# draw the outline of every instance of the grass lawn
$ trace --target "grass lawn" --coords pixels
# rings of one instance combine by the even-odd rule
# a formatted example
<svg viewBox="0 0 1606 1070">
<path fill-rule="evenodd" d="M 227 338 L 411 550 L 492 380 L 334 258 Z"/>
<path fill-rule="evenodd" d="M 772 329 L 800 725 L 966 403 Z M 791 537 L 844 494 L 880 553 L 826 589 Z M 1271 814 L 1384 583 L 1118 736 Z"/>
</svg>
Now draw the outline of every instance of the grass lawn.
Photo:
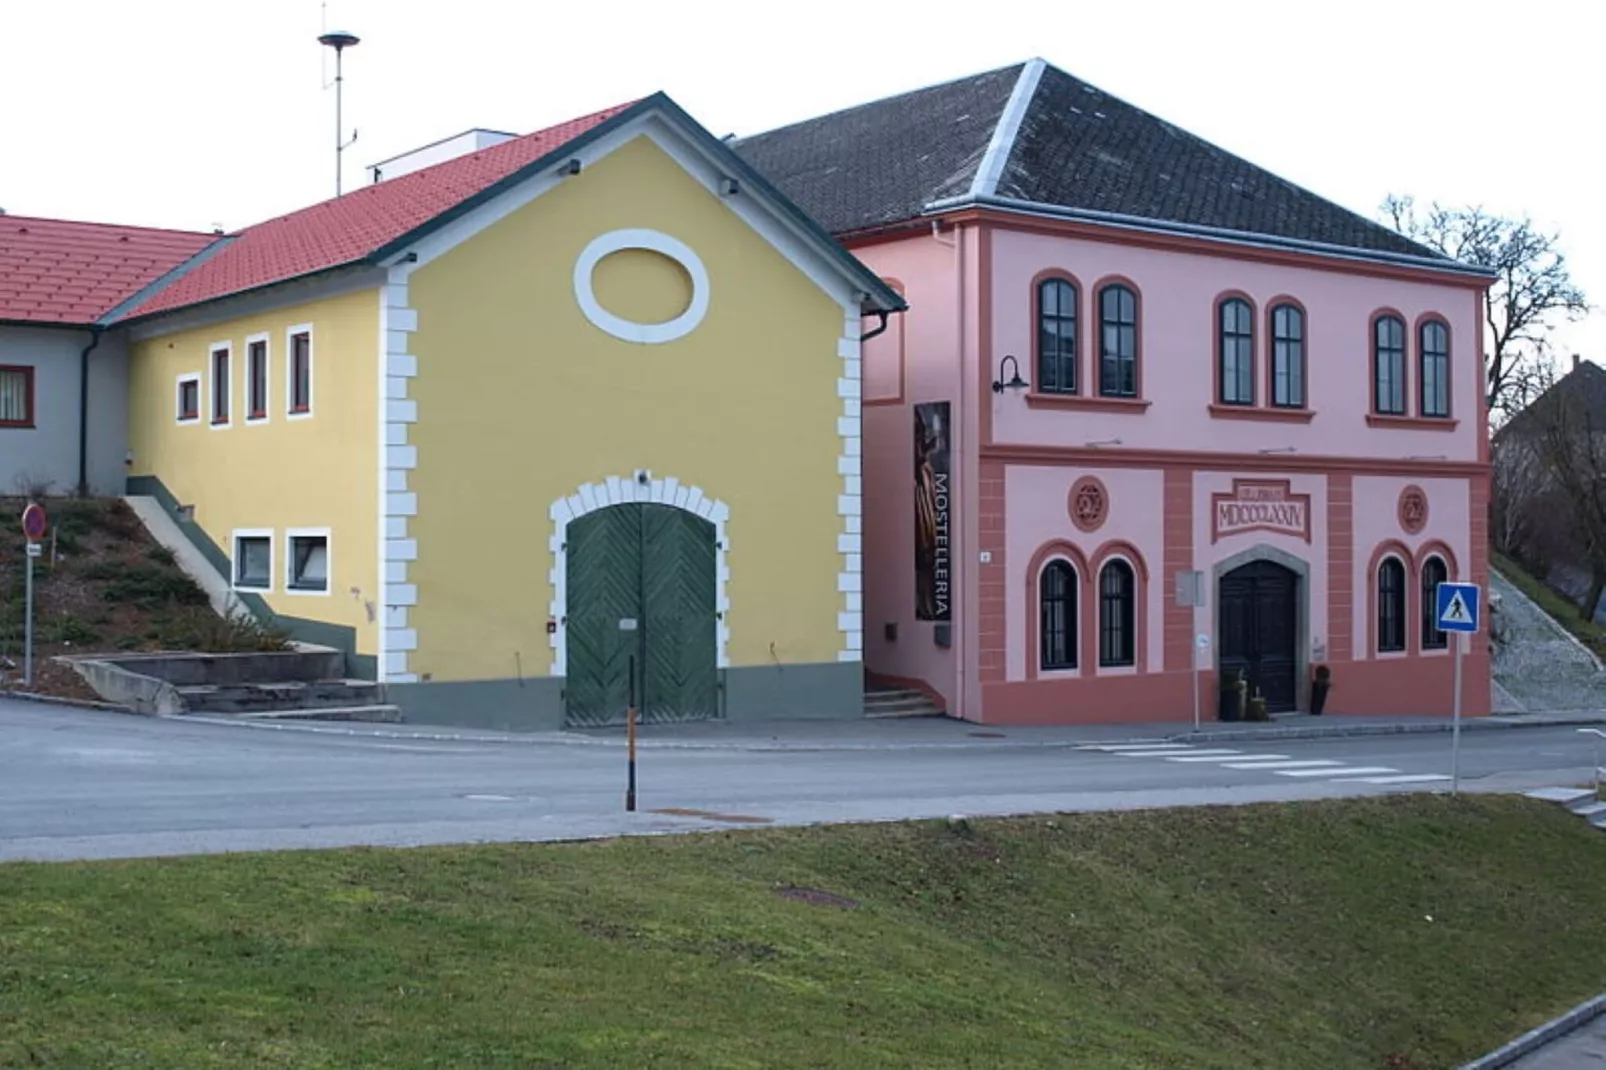
<svg viewBox="0 0 1606 1070">
<path fill-rule="evenodd" d="M 1401 797 L 1274 806 L 985 821 L 755 831 L 563 845 L 309 852 L 83 864 L 0 866 L 0 1066 L 442 1068 L 1052 1067 L 1322 1070 L 1453 1067 L 1606 988 L 1606 838 L 1558 808 L 1511 798 Z M 783 888 L 820 889 L 853 902 L 832 904 L 779 894 Z"/>
<path fill-rule="evenodd" d="M 1574 602 L 1555 591 L 1512 559 L 1497 552 L 1493 554 L 1493 566 L 1509 581 L 1537 604 L 1567 630 L 1598 655 L 1606 657 L 1606 629 L 1585 617 Z"/>
</svg>

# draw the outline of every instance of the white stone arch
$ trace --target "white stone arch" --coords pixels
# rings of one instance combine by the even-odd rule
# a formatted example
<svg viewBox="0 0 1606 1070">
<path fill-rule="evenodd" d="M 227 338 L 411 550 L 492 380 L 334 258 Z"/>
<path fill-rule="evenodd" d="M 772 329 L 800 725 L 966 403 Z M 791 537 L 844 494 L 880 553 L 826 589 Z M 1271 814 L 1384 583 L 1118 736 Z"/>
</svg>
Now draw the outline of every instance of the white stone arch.
<svg viewBox="0 0 1606 1070">
<path fill-rule="evenodd" d="M 713 523 L 715 534 L 715 617 L 717 664 L 720 669 L 729 666 L 728 648 L 730 635 L 728 505 L 708 495 L 699 487 L 682 484 L 676 477 L 656 478 L 647 470 L 628 476 L 608 476 L 604 481 L 582 485 L 574 494 L 556 499 L 548 510 L 554 526 L 549 545 L 552 561 L 549 576 L 553 594 L 548 618 L 556 624 L 548 640 L 552 653 L 550 676 L 566 676 L 566 545 L 568 524 L 584 515 L 614 505 L 636 502 L 661 504 L 688 511 Z"/>
</svg>

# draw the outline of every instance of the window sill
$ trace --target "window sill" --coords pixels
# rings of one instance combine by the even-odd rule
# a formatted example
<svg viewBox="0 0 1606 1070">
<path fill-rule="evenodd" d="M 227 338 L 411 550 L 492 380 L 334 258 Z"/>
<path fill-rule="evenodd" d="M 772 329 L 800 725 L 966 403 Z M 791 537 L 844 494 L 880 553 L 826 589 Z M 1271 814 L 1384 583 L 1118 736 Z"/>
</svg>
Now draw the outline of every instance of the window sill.
<svg viewBox="0 0 1606 1070">
<path fill-rule="evenodd" d="M 214 418 L 211 422 L 210 426 L 216 428 L 229 427 L 231 422 L 228 418 L 221 419 Z"/>
<path fill-rule="evenodd" d="M 1369 413 L 1366 418 L 1369 427 L 1413 430 L 1454 431 L 1460 422 L 1454 418 L 1438 417 L 1421 417 L 1401 415 Z"/>
<path fill-rule="evenodd" d="M 1112 397 L 1089 397 L 1069 394 L 1061 395 L 1032 392 L 1026 395 L 1026 402 L 1029 407 L 1087 411 L 1117 412 L 1135 414 L 1143 414 L 1153 402 L 1142 398 Z"/>
<path fill-rule="evenodd" d="M 179 416 L 175 422 L 181 425 L 190 424 L 195 424 L 200 422 L 199 414 L 189 415 Z"/>
<path fill-rule="evenodd" d="M 328 596 L 332 590 L 327 586 L 318 587 L 312 586 L 290 584 L 286 586 L 285 591 L 286 595 Z"/>
<path fill-rule="evenodd" d="M 254 586 L 237 583 L 232 586 L 232 590 L 241 593 L 264 594 L 271 593 L 272 589 L 271 584 L 260 586 Z"/>
<path fill-rule="evenodd" d="M 12 429 L 25 430 L 31 430 L 36 429 L 36 423 L 31 421 L 8 421 L 0 422 L 0 430 L 8 430 Z"/>
<path fill-rule="evenodd" d="M 1211 403 L 1208 408 L 1212 418 L 1221 419 L 1287 423 L 1310 423 L 1316 411 L 1305 408 L 1283 408 Z"/>
</svg>

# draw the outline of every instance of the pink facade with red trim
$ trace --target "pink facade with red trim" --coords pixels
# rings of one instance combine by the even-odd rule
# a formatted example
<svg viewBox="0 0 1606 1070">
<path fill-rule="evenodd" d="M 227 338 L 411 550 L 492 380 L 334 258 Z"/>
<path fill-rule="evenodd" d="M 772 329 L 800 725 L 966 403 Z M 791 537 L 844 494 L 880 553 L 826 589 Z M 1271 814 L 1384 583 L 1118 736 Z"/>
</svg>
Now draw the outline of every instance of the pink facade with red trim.
<svg viewBox="0 0 1606 1070">
<path fill-rule="evenodd" d="M 1205 717 L 1215 716 L 1217 668 L 1249 664 L 1282 709 L 1308 709 L 1313 668 L 1331 668 L 1330 714 L 1449 714 L 1452 700 L 1451 643 L 1423 622 L 1430 584 L 1441 577 L 1487 584 L 1487 443 L 1478 348 L 1482 283 L 1404 266 L 1174 237 L 1153 238 L 974 212 L 955 223 L 854 247 L 854 253 L 901 289 L 911 309 L 864 349 L 866 666 L 871 676 L 935 693 L 952 716 L 1000 724 L 1188 720 L 1196 685 Z M 916 621 L 912 406 L 925 401 L 951 404 L 952 621 Z M 1075 287 L 1077 395 L 1041 390 L 1039 284 L 1061 278 Z M 1135 324 L 1107 336 L 1135 358 L 1124 375 L 1112 364 L 1108 384 L 1132 383 L 1130 396 L 1101 396 L 1100 289 L 1114 279 L 1131 294 Z M 1476 635 L 1467 646 L 1465 712 L 1486 715 L 1490 705 L 1487 645 Z M 1223 300 L 1248 306 L 1251 339 L 1222 341 Z M 1404 353 L 1374 352 L 1379 316 L 1398 318 Z M 1177 605 L 1176 575 L 1203 573 L 1203 606 Z M 1273 308 L 1297 308 L 1276 321 L 1284 342 L 1273 361 Z M 993 390 L 1013 375 L 1012 355 L 1027 388 Z M 1252 351 L 1252 381 L 1235 359 Z M 1290 388 L 1297 353 L 1302 391 Z"/>
</svg>

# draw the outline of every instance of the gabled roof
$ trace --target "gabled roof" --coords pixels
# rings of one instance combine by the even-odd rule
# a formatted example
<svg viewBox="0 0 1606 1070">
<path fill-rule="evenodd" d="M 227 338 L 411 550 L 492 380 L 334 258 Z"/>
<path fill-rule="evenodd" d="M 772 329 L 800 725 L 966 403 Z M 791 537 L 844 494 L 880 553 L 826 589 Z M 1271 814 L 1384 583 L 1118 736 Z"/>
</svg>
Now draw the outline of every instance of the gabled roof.
<svg viewBox="0 0 1606 1070">
<path fill-rule="evenodd" d="M 228 245 L 132 310 L 130 316 L 150 315 L 357 262 L 478 193 L 631 107 L 628 102 L 385 181 L 365 186 L 319 204 L 245 228 L 230 237 Z"/>
<path fill-rule="evenodd" d="M 91 326 L 119 305 L 216 240 L 213 234 L 6 215 L 0 215 L 0 321 L 49 325 Z"/>
<path fill-rule="evenodd" d="M 1441 269 L 1474 271 L 1365 217 L 1339 206 L 1043 62 L 1034 60 L 853 108 L 736 141 L 735 149 L 841 237 L 967 205 L 1033 210 L 1115 224 L 1149 224 L 1225 238 L 1236 237 L 1326 248 L 1379 258 L 1419 260 Z"/>
<path fill-rule="evenodd" d="M 431 232 L 534 175 L 557 165 L 564 157 L 610 131 L 652 112 L 665 116 L 725 168 L 791 220 L 807 242 L 870 295 L 876 308 L 890 310 L 905 308 L 903 300 L 787 198 L 661 92 L 641 100 L 619 105 L 388 180 L 242 230 L 127 312 L 129 318 L 149 316 L 332 269 L 361 264 L 377 264 Z"/>
<path fill-rule="evenodd" d="M 1591 361 L 1579 360 L 1572 369 L 1498 428 L 1492 437 L 1495 443 L 1539 433 L 1546 425 L 1542 422 L 1554 414 L 1558 406 L 1566 406 L 1561 411 L 1574 420 L 1587 416 L 1598 428 L 1606 428 L 1606 369 Z"/>
</svg>

